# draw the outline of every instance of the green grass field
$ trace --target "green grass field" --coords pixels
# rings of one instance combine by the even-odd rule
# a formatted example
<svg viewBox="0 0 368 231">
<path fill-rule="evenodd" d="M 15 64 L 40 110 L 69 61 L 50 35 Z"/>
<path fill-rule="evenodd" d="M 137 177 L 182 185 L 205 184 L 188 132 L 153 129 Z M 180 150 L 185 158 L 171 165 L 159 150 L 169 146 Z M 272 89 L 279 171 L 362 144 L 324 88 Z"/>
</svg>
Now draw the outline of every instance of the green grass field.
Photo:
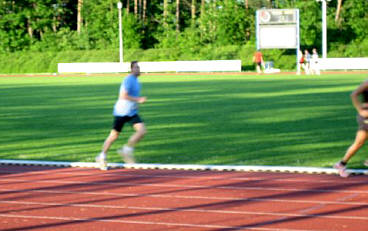
<svg viewBox="0 0 368 231">
<path fill-rule="evenodd" d="M 328 167 L 341 158 L 347 148 L 354 139 L 357 126 L 355 120 L 355 111 L 352 106 L 349 95 L 367 76 L 363 74 L 346 74 L 314 76 L 276 75 L 253 76 L 249 75 L 145 75 L 140 77 L 142 84 L 142 95 L 149 97 L 147 103 L 141 106 L 140 113 L 147 126 L 148 134 L 136 149 L 136 159 L 142 163 L 216 164 L 247 165 L 283 165 Z M 110 129 L 112 121 L 112 111 L 123 76 L 100 76 L 66 77 L 0 77 L 0 159 L 19 159 L 69 161 L 93 161 Z M 127 126 L 120 138 L 112 147 L 108 157 L 109 162 L 122 162 L 115 150 L 125 143 L 133 128 Z M 367 157 L 365 147 L 351 161 L 349 167 L 358 168 L 363 167 L 362 161 Z"/>
</svg>

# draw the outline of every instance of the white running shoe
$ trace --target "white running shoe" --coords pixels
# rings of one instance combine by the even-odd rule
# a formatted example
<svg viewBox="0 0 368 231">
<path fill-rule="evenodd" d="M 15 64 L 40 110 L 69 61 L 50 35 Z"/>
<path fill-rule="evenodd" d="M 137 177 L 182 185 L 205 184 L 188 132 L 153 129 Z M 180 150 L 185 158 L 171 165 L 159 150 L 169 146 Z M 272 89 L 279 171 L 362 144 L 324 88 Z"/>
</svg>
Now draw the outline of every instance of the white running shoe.
<svg viewBox="0 0 368 231">
<path fill-rule="evenodd" d="M 106 156 L 105 156 L 101 154 L 97 155 L 95 159 L 97 161 L 95 162 L 99 164 L 99 166 L 100 170 L 108 170 L 108 168 L 106 160 Z"/>
<path fill-rule="evenodd" d="M 346 166 L 345 166 L 339 162 L 337 162 L 333 167 L 338 170 L 339 175 L 344 178 L 348 177 L 350 175 L 346 170 Z"/>
<path fill-rule="evenodd" d="M 135 163 L 135 159 L 133 154 L 134 148 L 124 145 L 123 148 L 117 150 L 118 154 L 120 154 L 122 157 L 125 163 L 129 164 L 133 164 Z"/>
</svg>

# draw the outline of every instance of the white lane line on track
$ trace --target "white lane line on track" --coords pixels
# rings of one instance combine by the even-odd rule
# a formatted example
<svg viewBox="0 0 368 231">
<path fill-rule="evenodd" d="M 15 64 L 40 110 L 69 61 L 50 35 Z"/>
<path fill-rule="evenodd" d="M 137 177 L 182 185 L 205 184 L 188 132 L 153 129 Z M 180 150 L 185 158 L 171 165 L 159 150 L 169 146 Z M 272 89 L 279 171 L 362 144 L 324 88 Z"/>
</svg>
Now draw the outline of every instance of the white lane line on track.
<svg viewBox="0 0 368 231">
<path fill-rule="evenodd" d="M 184 184 L 186 185 L 175 184 L 139 183 L 110 182 L 87 182 L 79 181 L 57 180 L 23 180 L 8 178 L 6 179 L 0 179 L 0 182 L 4 182 L 8 183 L 13 182 L 20 183 L 18 182 L 31 183 L 55 183 L 59 184 L 88 185 L 105 185 L 128 186 L 141 186 L 158 187 L 162 188 L 163 187 L 182 188 L 197 189 L 218 189 L 241 190 L 246 190 L 269 191 L 277 191 L 300 192 L 324 192 L 335 193 L 333 192 L 340 193 L 353 193 L 368 194 L 368 191 L 356 190 L 350 190 L 316 189 L 310 189 L 288 188 L 280 188 L 258 187 L 234 186 L 212 186 L 192 185 Z M 100 179 L 101 181 L 104 179 Z"/>
<path fill-rule="evenodd" d="M 343 220 L 364 220 L 368 221 L 368 217 L 354 216 L 344 216 L 309 214 L 303 213 L 302 214 L 303 210 L 297 211 L 301 214 L 295 213 L 289 213 L 267 212 L 243 211 L 218 210 L 206 209 L 196 209 L 174 208 L 147 207 L 131 206 L 123 206 L 101 205 L 92 204 L 74 203 L 56 203 L 40 202 L 18 201 L 4 201 L 0 200 L 0 203 L 5 204 L 10 204 L 33 205 L 51 206 L 62 207 L 76 207 L 93 208 L 116 209 L 128 209 L 139 210 L 160 211 L 164 212 L 168 211 L 187 212 L 209 213 L 224 214 L 252 215 L 269 216 L 282 216 L 281 219 L 293 217 L 314 218 L 323 218 Z"/>
<path fill-rule="evenodd" d="M 37 219 L 41 219 L 43 220 L 47 219 L 52 220 L 59 220 L 71 222 L 98 222 L 119 223 L 130 224 L 153 225 L 159 225 L 179 227 L 201 228 L 224 229 L 230 229 L 234 230 L 239 229 L 243 229 L 261 231 L 318 231 L 316 230 L 307 230 L 293 229 L 271 228 L 260 228 L 249 226 L 250 227 L 244 226 L 241 227 L 217 225 L 199 224 L 175 223 L 159 222 L 142 221 L 132 220 L 117 220 L 98 218 L 91 218 L 87 219 L 72 217 L 64 217 L 42 216 L 19 215 L 9 214 L 0 214 L 0 217 L 13 218 Z"/>
<path fill-rule="evenodd" d="M 21 190 L 12 190 L 0 189 L 0 193 L 1 192 L 12 194 L 17 193 L 35 193 L 58 194 L 71 194 L 84 195 L 105 196 L 128 197 L 141 197 L 141 198 L 145 197 L 160 198 L 186 199 L 195 200 L 193 199 L 200 200 L 210 200 L 231 201 L 235 202 L 236 201 L 243 202 L 247 201 L 248 202 L 270 202 L 291 203 L 314 204 L 339 205 L 368 206 L 368 203 L 364 202 L 349 202 L 331 201 L 309 200 L 297 200 L 277 199 L 255 198 L 233 197 L 219 197 L 197 196 L 171 195 L 160 194 L 153 193 L 155 194 L 146 194 L 124 193 L 120 193 L 98 192 L 85 192 L 75 191 L 53 190 L 36 190 L 32 189 L 28 190 L 29 189 Z"/>
<path fill-rule="evenodd" d="M 319 204 L 318 204 L 314 206 L 304 209 L 300 210 L 299 212 L 303 214 L 316 210 L 322 208 L 326 206 L 326 203 L 321 203 Z M 337 202 L 343 202 L 347 200 L 355 198 L 356 197 L 360 195 L 355 193 L 354 194 L 348 195 L 338 199 Z"/>
<path fill-rule="evenodd" d="M 251 181 L 265 181 L 288 182 L 300 182 L 305 183 L 308 178 L 304 179 L 303 178 L 289 179 L 281 178 L 283 179 L 276 179 L 264 177 L 246 177 L 212 176 L 202 176 L 194 175 L 190 176 L 162 175 L 158 174 L 154 175 L 144 174 L 115 173 L 111 173 L 104 171 L 100 173 L 69 171 L 71 172 L 52 172 L 52 175 L 74 175 L 75 177 L 86 176 L 123 176 L 141 178 L 162 178 L 183 179 L 218 180 L 228 180 Z M 46 175 L 50 175 L 50 172 L 46 170 L 44 171 L 28 172 L 20 171 L 16 171 L 0 170 L 0 173 L 4 173 L 21 174 L 25 177 L 36 175 L 40 175 L 41 176 Z M 335 180 L 324 180 L 318 179 L 318 183 L 340 183 L 343 181 L 339 178 Z M 355 180 L 349 180 L 348 184 L 357 183 L 366 183 L 361 181 Z M 278 174 L 278 173 L 269 173 L 272 174 Z M 154 171 L 160 171 L 159 169 Z M 286 173 L 279 173 L 282 174 Z"/>
<path fill-rule="evenodd" d="M 324 203 L 320 203 L 310 207 L 305 208 L 300 210 L 296 212 L 302 214 L 307 214 L 312 212 L 313 211 L 324 208 L 328 204 Z M 286 221 L 291 217 L 286 216 L 284 216 L 282 217 L 269 222 L 271 223 L 268 224 L 283 222 Z M 360 194 L 351 194 L 353 195 L 348 195 L 338 199 L 337 201 L 343 201 L 354 198 L 355 197 L 359 195 Z M 337 219 L 342 220 L 342 219 L 337 218 Z M 324 216 L 321 217 L 325 218 Z M 363 217 L 366 218 L 368 218 L 368 217 Z M 365 220 L 367 219 L 363 219 Z"/>
</svg>

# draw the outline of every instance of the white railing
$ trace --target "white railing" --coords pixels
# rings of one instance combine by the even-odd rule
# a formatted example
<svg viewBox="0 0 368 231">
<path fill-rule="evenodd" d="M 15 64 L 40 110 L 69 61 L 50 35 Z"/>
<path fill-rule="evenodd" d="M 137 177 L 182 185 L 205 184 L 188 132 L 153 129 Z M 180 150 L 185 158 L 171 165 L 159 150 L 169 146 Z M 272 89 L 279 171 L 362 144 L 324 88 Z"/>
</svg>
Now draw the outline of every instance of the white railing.
<svg viewBox="0 0 368 231">
<path fill-rule="evenodd" d="M 241 60 L 212 60 L 210 61 L 178 61 L 156 62 L 139 62 L 140 68 L 142 73 L 155 72 L 241 72 Z M 58 63 L 58 73 L 107 73 L 130 72 L 130 63 L 120 63 L 116 62 L 106 63 L 94 63 Z"/>
<path fill-rule="evenodd" d="M 324 59 L 322 58 L 318 60 L 319 69 L 324 70 L 367 70 L 368 68 L 368 58 L 330 58 Z"/>
</svg>

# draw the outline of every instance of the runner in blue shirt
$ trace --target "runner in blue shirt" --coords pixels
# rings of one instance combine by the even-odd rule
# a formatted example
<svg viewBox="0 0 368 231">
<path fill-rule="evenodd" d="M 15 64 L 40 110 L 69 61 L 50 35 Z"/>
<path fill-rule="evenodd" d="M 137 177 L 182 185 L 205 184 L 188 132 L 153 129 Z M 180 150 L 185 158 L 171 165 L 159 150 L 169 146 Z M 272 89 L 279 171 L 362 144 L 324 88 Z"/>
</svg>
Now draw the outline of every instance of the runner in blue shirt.
<svg viewBox="0 0 368 231">
<path fill-rule="evenodd" d="M 107 170 L 106 156 L 109 149 L 119 136 L 125 123 L 129 123 L 133 125 L 135 132 L 129 139 L 127 143 L 120 149 L 117 152 L 122 156 L 125 163 L 136 163 L 133 154 L 135 145 L 141 140 L 146 133 L 146 129 L 143 121 L 138 114 L 138 104 L 146 102 L 147 98 L 139 96 L 141 87 L 138 78 L 140 74 L 140 68 L 137 61 L 133 61 L 131 64 L 131 74 L 126 77 L 123 81 L 120 88 L 118 101 L 115 104 L 113 112 L 114 118 L 113 128 L 103 144 L 103 148 L 100 154 L 96 156 L 96 162 L 99 163 L 101 170 Z"/>
</svg>

